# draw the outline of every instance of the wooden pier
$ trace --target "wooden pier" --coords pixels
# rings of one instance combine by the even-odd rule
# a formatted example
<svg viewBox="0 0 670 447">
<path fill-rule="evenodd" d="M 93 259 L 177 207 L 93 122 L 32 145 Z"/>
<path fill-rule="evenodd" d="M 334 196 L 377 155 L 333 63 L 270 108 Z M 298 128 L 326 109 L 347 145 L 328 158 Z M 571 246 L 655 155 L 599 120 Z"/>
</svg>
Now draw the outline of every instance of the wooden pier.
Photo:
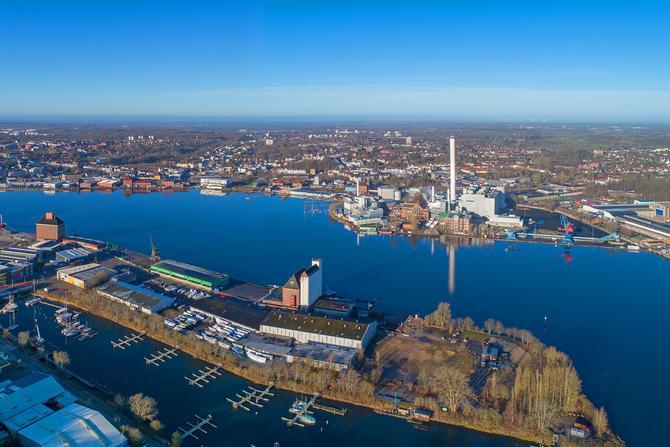
<svg viewBox="0 0 670 447">
<path fill-rule="evenodd" d="M 116 341 L 112 341 L 112 347 L 115 348 L 125 349 L 126 347 L 144 340 L 144 334 L 131 334 L 130 336 L 126 336 L 122 337 Z"/>
<path fill-rule="evenodd" d="M 185 376 L 185 378 L 188 382 L 189 385 L 194 385 L 202 388 L 204 387 L 203 383 L 205 384 L 209 383 L 210 379 L 212 380 L 222 375 L 218 366 L 214 368 L 207 366 L 204 371 L 199 369 L 197 373 L 193 373 L 191 378 Z"/>
<path fill-rule="evenodd" d="M 344 416 L 346 413 L 346 408 L 340 408 L 329 406 L 324 404 L 314 403 L 312 406 L 314 409 L 330 413 L 336 415 L 340 416 Z"/>
<path fill-rule="evenodd" d="M 150 364 L 155 366 L 159 366 L 169 360 L 178 356 L 176 348 L 166 348 L 161 350 L 160 350 L 153 354 L 148 357 L 144 357 L 146 365 Z"/>
<path fill-rule="evenodd" d="M 184 439 L 190 437 L 198 440 L 198 437 L 194 433 L 199 432 L 206 434 L 208 432 L 202 427 L 209 426 L 215 429 L 219 428 L 211 422 L 213 418 L 211 414 L 204 418 L 201 417 L 196 414 L 195 417 L 198 422 L 194 424 L 187 421 L 186 424 L 191 428 L 185 429 L 178 427 L 178 428 L 181 433 L 181 438 Z"/>
<path fill-rule="evenodd" d="M 242 390 L 243 395 L 237 394 L 235 396 L 239 399 L 236 401 L 230 398 L 226 398 L 232 405 L 233 409 L 241 408 L 247 411 L 252 411 L 245 404 L 253 405 L 258 408 L 263 408 L 263 402 L 267 402 L 270 400 L 267 398 L 275 395 L 270 392 L 274 386 L 274 381 L 271 381 L 265 389 L 261 390 L 249 386 L 247 390 Z"/>
<path fill-rule="evenodd" d="M 294 413 L 293 418 L 282 417 L 281 419 L 286 422 L 288 427 L 295 425 L 300 427 L 304 427 L 304 424 L 299 421 L 303 415 L 308 414 L 314 414 L 310 410 L 311 407 L 313 407 L 316 401 L 319 396 L 319 393 L 315 393 L 310 400 L 303 405 L 298 413 Z"/>
</svg>

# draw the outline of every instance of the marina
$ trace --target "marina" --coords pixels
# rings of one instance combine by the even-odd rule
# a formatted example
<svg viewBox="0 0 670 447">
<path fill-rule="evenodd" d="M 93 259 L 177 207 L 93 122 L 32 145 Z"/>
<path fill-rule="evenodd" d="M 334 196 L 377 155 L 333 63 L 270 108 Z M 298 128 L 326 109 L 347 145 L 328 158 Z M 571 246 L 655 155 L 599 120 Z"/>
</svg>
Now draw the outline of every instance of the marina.
<svg viewBox="0 0 670 447">
<path fill-rule="evenodd" d="M 112 346 L 114 349 L 118 348 L 124 350 L 128 347 L 139 342 L 144 340 L 144 335 L 142 334 L 133 333 L 133 334 L 125 336 L 120 338 L 116 341 L 111 342 Z"/>
<path fill-rule="evenodd" d="M 174 348 L 164 348 L 149 356 L 144 358 L 147 365 L 159 366 L 169 360 L 177 356 L 177 350 Z"/>
<path fill-rule="evenodd" d="M 316 424 L 316 419 L 312 416 L 314 412 L 310 411 L 320 394 L 316 393 L 307 401 L 297 400 L 291 405 L 289 410 L 294 416 L 291 418 L 282 417 L 281 419 L 286 422 L 287 427 L 291 427 L 294 425 L 301 427 L 305 427 L 305 425 L 312 425 Z"/>
<path fill-rule="evenodd" d="M 638 276 L 667 269 L 665 262 L 645 253 L 618 252 L 574 246 L 571 250 L 572 266 L 562 248 L 544 244 L 520 245 L 513 252 L 505 242 L 432 241 L 412 237 L 364 238 L 357 246 L 354 235 L 329 222 L 326 216 L 303 214 L 301 201 L 263 197 L 247 202 L 235 194 L 215 198 L 186 193 L 170 197 L 169 206 L 158 205 L 161 196 L 135 195 L 128 199 L 121 194 L 57 194 L 45 197 L 40 192 L 8 193 L 3 197 L 18 211 L 29 208 L 67 208 L 69 215 L 63 216 L 83 233 L 146 252 L 147 234 L 150 230 L 158 246 L 171 246 L 173 257 L 269 285 L 285 275 L 286 264 L 298 264 L 318 250 L 333 266 L 327 277 L 328 288 L 353 297 L 378 296 L 377 310 L 425 314 L 433 309 L 437 299 L 448 298 L 456 315 L 470 315 L 478 322 L 494 316 L 509 325 L 530 329 L 544 341 L 568 353 L 580 372 L 584 388 L 594 401 L 608 409 L 610 422 L 632 446 L 661 437 L 655 418 L 644 423 L 648 430 L 638 430 L 642 423 L 637 415 L 626 416 L 627 408 L 649 402 L 657 406 L 669 398 L 663 389 L 650 390 L 647 384 L 654 381 L 654 374 L 638 368 L 662 348 L 655 328 L 663 327 L 662 317 L 668 310 L 665 303 L 656 299 L 662 292 L 654 281 L 613 282 L 584 279 L 573 263 L 588 265 L 596 279 L 620 270 Z M 182 377 L 207 366 L 181 355 L 161 368 L 161 374 L 141 379 L 131 386 L 109 372 L 119 365 L 116 355 L 97 364 L 82 364 L 83 360 L 104 351 L 103 346 L 132 334 L 125 330 L 119 332 L 97 319 L 88 318 L 100 335 L 86 343 L 67 345 L 70 340 L 49 327 L 56 324 L 51 316 L 45 321 L 37 311 L 41 336 L 71 353 L 75 370 L 122 393 L 141 385 L 160 401 L 162 418 L 168 427 L 177 427 L 184 418 L 184 411 L 224 418 L 253 434 L 255 424 L 235 417 L 235 412 L 216 414 L 195 401 L 186 408 L 164 392 L 181 378 L 185 392 L 192 387 Z M 398 432 L 396 445 L 440 440 L 434 436 L 451 434 L 460 440 L 459 445 L 514 445 L 511 441 L 433 425 L 428 432 L 416 433 L 369 415 L 364 411 L 349 406 L 344 421 L 351 419 L 370 428 L 365 432 L 354 430 L 362 445 L 381 441 L 375 434 Z M 124 352 L 126 374 L 143 378 L 146 357 L 165 347 L 149 341 Z M 336 445 L 335 441 L 311 438 L 318 430 L 306 430 L 308 441 L 275 430 L 270 436 L 252 435 L 254 445 L 271 445 L 276 438 L 284 445 Z M 136 232 L 118 233 L 114 221 L 90 222 L 87 218 L 91 212 L 108 212 L 115 221 L 131 216 L 139 223 Z M 245 383 L 224 373 L 225 379 L 208 383 L 212 391 L 232 397 Z M 172 225 L 157 229 L 150 223 L 158 219 L 168 222 L 175 205 L 194 218 L 190 226 Z M 294 397 L 280 392 L 261 414 L 280 419 L 279 411 L 285 412 Z M 638 319 L 655 336 L 642 340 L 623 331 L 611 330 L 619 324 L 639 328 Z M 282 262 L 263 261 L 259 270 L 259 253 L 248 249 L 248 239 L 238 235 L 254 233 L 255 243 L 268 248 L 262 256 Z M 226 219 L 228 231 L 216 240 L 202 236 L 217 229 L 208 222 Z M 267 210 L 277 216 L 277 227 L 268 231 L 261 223 Z M 16 318 L 21 329 L 34 328 L 33 317 L 17 312 Z M 12 216 L 13 226 L 29 228 L 34 225 L 32 215 L 21 225 L 21 215 Z M 347 267 L 354 256 L 370 267 L 363 272 Z M 280 238 L 287 230 L 300 235 L 300 244 Z M 211 244 L 213 250 L 193 252 L 192 242 Z M 456 259 L 453 280 L 446 277 L 452 259 Z M 582 340 L 591 340 L 594 350 L 582 350 Z M 612 374 L 602 373 L 602 364 L 615 365 Z M 525 271 L 524 283 L 512 280 L 519 271 Z M 232 445 L 248 446 L 249 439 L 239 438 Z M 552 288 L 541 288 L 542 281 L 554 280 Z M 421 281 L 393 281 L 399 275 Z M 631 308 L 628 296 L 640 297 Z M 551 323 L 545 329 L 544 316 L 549 315 Z M 622 390 L 617 396 L 610 395 L 613 388 Z M 622 373 L 631 380 L 619 382 Z M 219 440 L 215 431 L 207 435 Z M 622 348 L 631 354 L 620 356 Z M 136 362 L 143 370 L 133 369 Z M 415 262 L 405 262 L 412 255 Z M 246 206 L 255 202 L 261 206 Z"/>
<path fill-rule="evenodd" d="M 192 377 L 185 377 L 189 385 L 196 386 L 202 388 L 211 381 L 222 375 L 219 367 L 214 367 L 208 366 L 203 369 L 199 369 L 197 372 L 192 374 Z"/>
<path fill-rule="evenodd" d="M 259 408 L 264 407 L 263 402 L 268 402 L 270 397 L 275 396 L 271 391 L 274 386 L 274 382 L 272 380 L 264 390 L 260 390 L 250 386 L 246 389 L 241 391 L 242 395 L 236 393 L 237 401 L 230 398 L 225 399 L 232 404 L 233 409 L 241 408 L 247 411 L 251 411 L 252 410 L 245 405 L 250 405 Z"/>
<path fill-rule="evenodd" d="M 208 415 L 205 419 L 195 414 L 196 423 L 186 422 L 186 424 L 191 428 L 187 429 L 179 428 L 180 433 L 181 431 L 182 440 L 190 437 L 198 440 L 199 438 L 194 434 L 199 432 L 207 435 L 207 431 L 202 427 L 211 427 L 215 429 L 218 427 L 212 423 L 212 415 Z"/>
</svg>

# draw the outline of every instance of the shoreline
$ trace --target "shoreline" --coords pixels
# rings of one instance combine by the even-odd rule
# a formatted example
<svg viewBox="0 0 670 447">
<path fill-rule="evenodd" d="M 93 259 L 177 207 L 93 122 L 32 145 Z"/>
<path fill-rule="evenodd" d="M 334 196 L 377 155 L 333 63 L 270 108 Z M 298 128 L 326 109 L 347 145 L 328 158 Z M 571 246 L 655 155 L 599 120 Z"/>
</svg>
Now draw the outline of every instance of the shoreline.
<svg viewBox="0 0 670 447">
<path fill-rule="evenodd" d="M 343 386 L 339 375 L 326 372 L 322 376 L 331 376 L 321 385 L 314 380 L 292 375 L 298 368 L 287 367 L 280 363 L 264 367 L 241 360 L 228 352 L 196 339 L 192 334 L 184 335 L 164 328 L 162 315 L 146 315 L 136 312 L 130 312 L 126 306 L 118 303 L 112 305 L 98 296 L 94 289 L 86 291 L 73 287 L 54 293 L 57 288 L 48 293 L 44 293 L 40 290 L 35 294 L 48 300 L 73 306 L 83 311 L 109 321 L 118 326 L 142 333 L 152 339 L 169 346 L 174 347 L 193 358 L 215 365 L 232 374 L 254 383 L 267 383 L 270 378 L 276 377 L 277 389 L 307 393 L 320 392 L 324 398 L 382 413 L 391 408 L 391 403 L 378 394 L 378 379 L 374 379 L 366 368 L 352 368 L 363 391 L 348 394 L 347 385 Z M 548 442 L 549 433 L 530 426 L 515 423 L 508 426 L 496 421 L 485 419 L 486 414 L 476 411 L 462 411 L 453 409 L 448 412 L 432 406 L 427 406 L 435 412 L 432 421 L 492 435 L 517 439 L 526 442 L 543 444 Z M 419 407 L 427 403 L 419 399 L 432 398 L 432 391 L 421 391 L 416 395 L 412 395 L 406 402 Z M 588 405 L 592 405 L 585 395 L 582 394 Z M 479 410 L 477 406 L 473 404 L 471 410 Z M 372 390 L 368 391 L 368 385 Z"/>
<path fill-rule="evenodd" d="M 175 348 L 197 360 L 201 361 L 220 367 L 229 373 L 256 384 L 268 385 L 260 378 L 248 373 L 258 366 L 252 364 L 250 368 L 231 367 L 230 363 L 222 362 L 216 362 L 211 358 L 193 351 L 185 346 L 181 346 L 169 336 L 161 337 L 146 332 L 140 327 L 129 321 L 120 321 L 88 307 L 75 299 L 67 298 L 37 290 L 35 295 L 45 300 L 69 306 L 104 319 L 127 329 L 141 333 L 146 336 L 167 346 Z M 551 439 L 539 437 L 535 438 L 513 433 L 487 429 L 465 421 L 436 418 L 431 421 L 495 436 L 510 438 L 529 443 L 535 443 L 547 446 Z M 377 398 L 372 402 L 364 402 L 351 400 L 332 390 L 322 390 L 321 397 L 331 401 L 359 407 L 379 414 L 401 418 L 411 422 L 409 418 L 399 415 L 383 413 L 390 406 L 390 402 L 384 401 Z M 284 380 L 277 380 L 274 387 L 283 391 L 291 392 L 312 393 L 306 386 L 295 382 L 288 382 Z M 121 309 L 127 307 L 119 303 L 113 303 Z M 207 348 L 211 347 L 198 340 Z"/>
<path fill-rule="evenodd" d="M 419 230 L 415 233 L 395 232 L 391 234 L 374 234 L 358 233 L 358 227 L 339 217 L 333 211 L 333 200 L 317 199 L 331 204 L 327 214 L 332 219 L 349 230 L 364 237 L 377 236 L 396 236 L 425 238 L 433 240 L 440 240 L 441 238 L 478 240 L 514 243 L 527 243 L 551 245 L 568 247 L 583 247 L 631 252 L 624 243 L 620 245 L 589 243 L 582 242 L 569 245 L 562 243 L 553 243 L 548 240 L 521 239 L 511 240 L 501 237 L 485 237 L 462 234 L 431 234 Z M 194 187 L 167 189 L 151 189 L 145 190 L 116 187 L 114 188 L 101 188 L 70 190 L 50 190 L 38 188 L 0 188 L 0 192 L 41 191 L 48 194 L 65 193 L 84 193 L 101 192 L 112 193 L 118 191 L 130 192 L 132 194 L 140 194 L 161 193 L 165 194 L 186 193 L 193 191 L 209 191 Z M 274 196 L 308 200 L 302 197 L 295 197 L 287 196 L 279 192 L 270 192 L 259 190 L 255 187 L 234 186 L 220 190 L 211 190 L 225 195 L 229 193 L 262 195 L 270 197 Z M 571 214 L 566 214 L 562 212 L 530 204 L 518 204 L 517 208 L 535 209 L 558 215 L 565 215 L 585 225 L 593 225 Z M 647 248 L 637 252 L 654 254 L 665 260 L 670 261 L 670 253 L 666 255 L 661 251 Z M 637 242 L 621 237 L 628 244 L 637 244 Z M 604 231 L 607 231 L 595 225 L 594 228 Z"/>
</svg>

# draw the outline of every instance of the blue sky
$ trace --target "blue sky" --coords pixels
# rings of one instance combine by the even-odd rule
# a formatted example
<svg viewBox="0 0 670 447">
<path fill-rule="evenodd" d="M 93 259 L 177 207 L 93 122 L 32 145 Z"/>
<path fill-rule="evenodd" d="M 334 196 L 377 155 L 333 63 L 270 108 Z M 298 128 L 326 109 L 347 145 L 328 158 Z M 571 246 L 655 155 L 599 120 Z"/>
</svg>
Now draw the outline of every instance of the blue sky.
<svg viewBox="0 0 670 447">
<path fill-rule="evenodd" d="M 0 1 L 0 116 L 70 115 L 81 116 L 130 115 L 252 117 L 328 116 L 514 120 L 536 119 L 670 121 L 670 2 L 662 1 L 409 1 L 198 1 L 59 1 Z"/>
</svg>

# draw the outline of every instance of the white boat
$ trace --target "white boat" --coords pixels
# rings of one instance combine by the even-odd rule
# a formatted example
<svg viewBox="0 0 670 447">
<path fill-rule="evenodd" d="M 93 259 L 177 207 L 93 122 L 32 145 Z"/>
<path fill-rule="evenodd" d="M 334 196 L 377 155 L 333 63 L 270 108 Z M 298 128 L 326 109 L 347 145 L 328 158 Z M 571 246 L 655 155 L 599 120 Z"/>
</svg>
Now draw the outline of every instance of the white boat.
<svg viewBox="0 0 670 447">
<path fill-rule="evenodd" d="M 164 324 L 169 327 L 173 327 L 177 325 L 176 324 L 173 320 L 166 319 L 165 321 L 164 319 Z"/>
<path fill-rule="evenodd" d="M 78 331 L 72 328 L 66 328 L 61 331 L 62 335 L 67 336 L 65 337 L 70 337 L 78 334 Z"/>
<path fill-rule="evenodd" d="M 218 341 L 218 345 L 222 348 L 226 349 L 230 349 L 230 344 L 220 340 Z"/>
<path fill-rule="evenodd" d="M 295 414 L 300 414 L 299 418 L 300 422 L 301 422 L 307 425 L 313 425 L 316 423 L 316 419 L 312 415 L 308 414 L 306 409 L 305 409 L 306 403 L 302 401 L 295 401 L 289 410 L 290 413 Z M 301 414 L 302 411 L 306 411 L 305 412 Z"/>
<path fill-rule="evenodd" d="M 26 307 L 31 307 L 41 302 L 41 298 L 37 297 L 26 301 L 25 304 Z"/>
<path fill-rule="evenodd" d="M 252 350 L 248 349 L 246 349 L 246 353 L 247 357 L 253 361 L 263 364 L 267 362 L 267 358 L 259 354 Z"/>
</svg>

